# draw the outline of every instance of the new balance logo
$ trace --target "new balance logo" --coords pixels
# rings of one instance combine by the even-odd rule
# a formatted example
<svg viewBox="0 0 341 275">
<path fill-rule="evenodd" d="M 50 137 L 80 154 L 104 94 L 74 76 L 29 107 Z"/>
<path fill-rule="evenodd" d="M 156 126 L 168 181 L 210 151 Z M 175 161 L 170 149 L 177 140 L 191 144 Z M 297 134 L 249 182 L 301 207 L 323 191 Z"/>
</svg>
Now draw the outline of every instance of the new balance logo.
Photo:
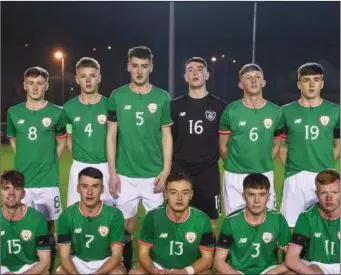
<svg viewBox="0 0 341 275">
<path fill-rule="evenodd" d="M 314 236 L 314 237 L 319 238 L 321 237 L 321 233 L 316 233 L 315 231 Z"/>
<path fill-rule="evenodd" d="M 239 126 L 246 126 L 246 121 L 240 121 L 239 124 Z"/>
<path fill-rule="evenodd" d="M 124 108 L 124 110 L 130 110 L 131 109 L 131 105 L 125 105 Z"/>
<path fill-rule="evenodd" d="M 74 231 L 74 233 L 81 233 L 82 232 L 82 228 L 76 228 Z"/>
<path fill-rule="evenodd" d="M 18 120 L 17 124 L 24 124 L 25 120 L 23 119 L 19 119 L 21 120 Z"/>
<path fill-rule="evenodd" d="M 4 236 L 5 235 L 5 231 L 1 231 L 1 236 Z"/>
<path fill-rule="evenodd" d="M 79 122 L 80 121 L 80 117 L 75 117 L 74 120 L 74 122 Z"/>
<path fill-rule="evenodd" d="M 168 233 L 161 233 L 159 237 L 160 238 L 164 238 L 164 239 L 168 237 Z"/>
<path fill-rule="evenodd" d="M 186 114 L 186 112 L 181 112 L 180 111 L 179 116 L 185 116 Z"/>
<path fill-rule="evenodd" d="M 239 241 L 239 243 L 246 243 L 247 242 L 247 238 L 241 238 Z"/>
<path fill-rule="evenodd" d="M 299 119 L 295 119 L 294 124 L 299 124 L 303 121 L 302 120 L 300 117 Z"/>
</svg>

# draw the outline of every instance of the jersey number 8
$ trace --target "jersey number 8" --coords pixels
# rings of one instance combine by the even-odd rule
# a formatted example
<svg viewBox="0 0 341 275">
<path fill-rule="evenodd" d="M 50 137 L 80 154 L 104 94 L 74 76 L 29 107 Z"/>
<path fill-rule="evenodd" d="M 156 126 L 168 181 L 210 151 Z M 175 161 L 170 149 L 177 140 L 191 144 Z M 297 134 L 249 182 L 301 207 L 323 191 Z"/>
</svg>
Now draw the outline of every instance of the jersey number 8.
<svg viewBox="0 0 341 275">
<path fill-rule="evenodd" d="M 28 139 L 32 141 L 36 140 L 37 138 L 37 128 L 35 127 L 29 127 L 28 130 Z"/>
</svg>

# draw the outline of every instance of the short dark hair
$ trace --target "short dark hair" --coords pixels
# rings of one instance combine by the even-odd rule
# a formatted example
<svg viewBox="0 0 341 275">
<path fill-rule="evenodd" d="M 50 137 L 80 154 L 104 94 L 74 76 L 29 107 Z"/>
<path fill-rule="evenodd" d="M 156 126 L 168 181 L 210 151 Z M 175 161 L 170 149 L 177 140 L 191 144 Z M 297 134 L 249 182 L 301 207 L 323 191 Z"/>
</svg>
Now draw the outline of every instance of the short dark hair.
<svg viewBox="0 0 341 275">
<path fill-rule="evenodd" d="M 49 74 L 44 68 L 37 66 L 33 67 L 31 67 L 27 69 L 24 73 L 24 79 L 28 77 L 37 77 L 41 76 L 45 78 L 48 82 Z"/>
<path fill-rule="evenodd" d="M 297 71 L 298 77 L 299 79 L 301 76 L 308 75 L 322 75 L 324 74 L 324 70 L 321 64 L 314 62 L 308 62 L 310 63 L 306 63 L 300 66 Z"/>
<path fill-rule="evenodd" d="M 315 179 L 315 184 L 326 185 L 331 184 L 338 180 L 340 180 L 340 174 L 335 170 L 331 169 L 327 169 L 318 173 Z"/>
<path fill-rule="evenodd" d="M 208 65 L 207 64 L 206 60 L 200 57 L 193 57 L 189 59 L 188 59 L 185 64 L 185 69 L 189 63 L 192 62 L 197 62 L 203 64 L 206 69 Z"/>
<path fill-rule="evenodd" d="M 185 181 L 189 182 L 191 185 L 192 188 L 192 182 L 188 174 L 187 174 L 183 172 L 175 172 L 173 173 L 172 173 L 167 177 L 165 185 L 165 188 L 167 188 L 167 187 L 170 182 Z"/>
<path fill-rule="evenodd" d="M 260 66 L 254 63 L 249 63 L 251 64 L 247 64 L 242 67 L 239 72 L 239 78 L 241 78 L 245 73 L 253 71 L 258 71 L 262 73 L 264 75 L 262 70 Z"/>
<path fill-rule="evenodd" d="M 80 171 L 78 176 L 78 180 L 83 176 L 87 176 L 92 178 L 95 179 L 101 179 L 99 180 L 103 181 L 103 174 L 99 169 L 92 167 L 86 167 Z"/>
<path fill-rule="evenodd" d="M 20 172 L 16 170 L 5 170 L 1 175 L 1 185 L 3 185 L 7 183 L 11 183 L 15 188 L 19 188 L 24 189 L 25 184 L 25 180 L 24 175 Z"/>
<path fill-rule="evenodd" d="M 270 182 L 268 178 L 264 175 L 260 173 L 252 173 L 248 175 L 247 175 L 245 179 L 243 181 L 243 189 L 245 190 L 249 188 L 256 189 L 263 189 L 270 190 Z"/>
<path fill-rule="evenodd" d="M 134 47 L 130 49 L 129 49 L 128 53 L 128 57 L 129 61 L 132 57 L 135 57 L 141 59 L 149 59 L 151 62 L 153 58 L 153 55 L 151 49 L 145 46 L 136 46 L 138 47 Z"/>
<path fill-rule="evenodd" d="M 76 64 L 76 70 L 78 70 L 80 68 L 84 68 L 88 67 L 93 68 L 100 70 L 100 66 L 99 62 L 95 59 L 90 57 L 82 57 Z"/>
</svg>

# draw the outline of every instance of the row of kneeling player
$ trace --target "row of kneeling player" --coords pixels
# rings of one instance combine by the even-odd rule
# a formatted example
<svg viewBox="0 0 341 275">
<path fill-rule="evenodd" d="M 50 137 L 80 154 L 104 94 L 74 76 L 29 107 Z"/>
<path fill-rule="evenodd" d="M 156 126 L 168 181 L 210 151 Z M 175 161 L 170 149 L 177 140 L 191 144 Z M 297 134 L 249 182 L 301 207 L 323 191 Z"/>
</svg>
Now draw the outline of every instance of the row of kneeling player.
<svg viewBox="0 0 341 275">
<path fill-rule="evenodd" d="M 319 201 L 300 215 L 292 236 L 288 225 L 282 214 L 265 208 L 269 197 L 270 184 L 268 178 L 261 174 L 249 174 L 243 182 L 243 196 L 247 206 L 224 217 L 217 243 L 212 232 L 209 216 L 189 204 L 193 194 L 192 184 L 187 175 L 179 173 L 169 175 L 166 184 L 165 192 L 166 204 L 147 213 L 139 237 L 138 266 L 130 270 L 128 274 L 205 274 L 213 272 L 225 274 L 282 274 L 286 273 L 311 274 L 340 274 L 340 178 L 339 173 L 333 170 L 326 170 L 319 173 L 316 179 L 317 194 Z M 60 265 L 56 270 L 56 274 L 124 274 L 128 272 L 121 262 L 124 243 L 124 220 L 121 211 L 105 204 L 99 199 L 103 189 L 103 174 L 96 168 L 89 167 L 82 170 L 79 175 L 78 191 L 82 200 L 64 210 L 58 221 L 58 242 Z M 1 274 L 47 274 L 50 266 L 50 246 L 46 221 L 43 215 L 21 203 L 24 193 L 24 177 L 19 171 L 11 170 L 3 173 L 1 177 L 1 198 L 3 205 L 1 213 Z M 276 253 L 277 249 L 286 253 L 285 260 L 281 264 L 278 258 L 282 253 Z"/>
</svg>

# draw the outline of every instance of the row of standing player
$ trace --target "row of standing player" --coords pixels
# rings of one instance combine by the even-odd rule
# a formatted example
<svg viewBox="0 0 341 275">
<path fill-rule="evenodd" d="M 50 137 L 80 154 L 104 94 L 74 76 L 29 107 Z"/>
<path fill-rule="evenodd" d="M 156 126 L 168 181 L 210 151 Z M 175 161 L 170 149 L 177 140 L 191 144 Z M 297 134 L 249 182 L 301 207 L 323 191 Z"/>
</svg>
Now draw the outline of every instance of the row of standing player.
<svg viewBox="0 0 341 275">
<path fill-rule="evenodd" d="M 38 67 L 25 72 L 24 88 L 27 92 L 27 102 L 12 107 L 8 112 L 8 133 L 13 148 L 16 153 L 15 167 L 24 173 L 28 183 L 25 202 L 45 214 L 50 223 L 50 233 L 54 233 L 53 222 L 61 212 L 58 165 L 56 154 L 61 157 L 65 144 L 65 123 L 72 124 L 72 134 L 67 137 L 68 148 L 72 151 L 73 160 L 69 180 L 68 205 L 79 200 L 76 190 L 78 173 L 89 165 L 101 169 L 105 178 L 105 189 L 102 200 L 115 205 L 124 213 L 128 239 L 134 227 L 134 221 L 140 197 L 147 211 L 163 203 L 162 192 L 165 180 L 171 169 L 184 171 L 191 176 L 195 188 L 193 204 L 210 216 L 213 228 L 220 211 L 220 196 L 218 158 L 218 147 L 224 161 L 224 203 L 227 214 L 242 205 L 241 194 L 242 179 L 250 172 L 262 172 L 270 178 L 272 198 L 270 207 L 274 207 L 273 172 L 272 160 L 280 152 L 281 159 L 285 162 L 285 144 L 280 151 L 281 137 L 286 130 L 288 145 L 288 155 L 282 209 L 292 228 L 299 213 L 312 202 L 313 178 L 318 171 L 334 166 L 334 160 L 339 154 L 339 107 L 319 97 L 323 83 L 323 68 L 317 64 L 305 64 L 299 70 L 298 86 L 301 91 L 301 99 L 280 109 L 262 97 L 262 89 L 265 85 L 261 69 L 255 64 L 245 65 L 240 72 L 239 87 L 244 90 L 244 98 L 227 106 L 220 100 L 207 92 L 206 85 L 209 75 L 206 62 L 200 58 L 192 58 L 186 63 L 185 78 L 189 85 L 189 94 L 170 102 L 167 93 L 149 83 L 149 75 L 153 68 L 151 51 L 145 47 L 135 47 L 128 52 L 128 70 L 131 75 L 131 83 L 119 88 L 112 93 L 109 100 L 98 94 L 98 86 L 101 80 L 100 67 L 96 60 L 84 57 L 76 64 L 76 80 L 81 88 L 81 95 L 68 101 L 62 109 L 43 100 L 48 87 L 48 73 Z M 125 249 L 125 259 L 131 259 L 131 242 L 127 242 Z M 172 135 L 174 139 L 174 152 L 172 165 Z M 57 146 L 54 139 L 57 134 Z"/>
<path fill-rule="evenodd" d="M 334 170 L 323 170 L 317 175 L 315 183 L 317 190 L 318 202 L 300 215 L 292 237 L 284 215 L 265 207 L 270 198 L 270 180 L 261 173 L 250 173 L 243 181 L 243 198 L 246 203 L 245 207 L 225 217 L 216 244 L 209 217 L 203 212 L 189 205 L 193 195 L 193 187 L 190 179 L 185 173 L 173 173 L 167 178 L 164 192 L 166 204 L 147 213 L 139 236 L 138 266 L 129 270 L 129 274 L 209 274 L 213 263 L 216 274 L 340 274 L 340 174 Z M 80 195 L 80 201 L 67 208 L 58 219 L 58 245 L 60 265 L 56 270 L 56 274 L 127 274 L 128 271 L 121 262 L 124 243 L 124 220 L 122 212 L 103 203 L 100 198 L 103 191 L 103 174 L 98 168 L 86 167 L 79 173 L 77 190 Z M 25 182 L 23 174 L 15 170 L 2 173 L 0 186 L 3 205 L 1 212 L 1 241 L 6 249 L 2 250 L 0 274 L 46 274 L 50 264 L 50 246 L 46 221 L 42 214 L 20 202 L 25 195 Z M 285 262 L 280 262 L 275 252 L 286 252 Z"/>
</svg>

